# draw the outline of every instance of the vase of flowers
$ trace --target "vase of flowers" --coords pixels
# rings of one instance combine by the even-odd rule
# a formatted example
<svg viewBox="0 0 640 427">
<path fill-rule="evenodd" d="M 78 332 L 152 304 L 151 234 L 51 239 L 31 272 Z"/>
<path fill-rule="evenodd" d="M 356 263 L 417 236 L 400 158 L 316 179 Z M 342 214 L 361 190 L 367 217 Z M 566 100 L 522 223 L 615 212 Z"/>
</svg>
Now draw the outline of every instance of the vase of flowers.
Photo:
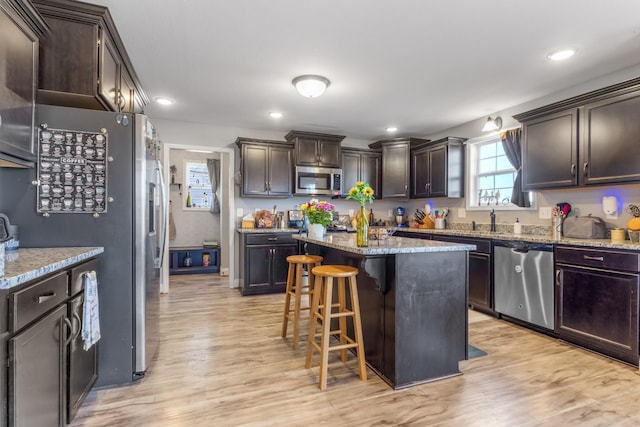
<svg viewBox="0 0 640 427">
<path fill-rule="evenodd" d="M 333 222 L 333 212 L 336 210 L 334 205 L 325 201 L 320 201 L 317 199 L 311 199 L 308 203 L 304 203 L 300 207 L 309 224 L 307 230 L 307 237 L 319 239 L 323 238 L 327 227 Z"/>
<path fill-rule="evenodd" d="M 368 247 L 368 228 L 369 226 L 365 208 L 366 202 L 372 203 L 374 198 L 374 191 L 369 184 L 361 181 L 358 181 L 355 186 L 350 189 L 347 197 L 345 198 L 357 201 L 360 205 L 360 214 L 357 221 L 356 234 L 356 245 L 359 247 Z"/>
</svg>

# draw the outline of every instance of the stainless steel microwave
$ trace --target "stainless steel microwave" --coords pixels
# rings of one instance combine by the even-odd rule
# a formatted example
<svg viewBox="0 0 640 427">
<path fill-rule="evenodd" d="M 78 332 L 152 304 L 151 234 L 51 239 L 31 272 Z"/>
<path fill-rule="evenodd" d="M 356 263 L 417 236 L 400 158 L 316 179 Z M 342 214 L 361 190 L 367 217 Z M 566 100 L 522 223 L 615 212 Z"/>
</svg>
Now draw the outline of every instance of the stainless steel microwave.
<svg viewBox="0 0 640 427">
<path fill-rule="evenodd" d="M 295 170 L 295 195 L 324 195 L 328 196 L 339 195 L 342 193 L 342 169 L 325 168 L 317 167 L 307 167 L 297 166 Z"/>
</svg>

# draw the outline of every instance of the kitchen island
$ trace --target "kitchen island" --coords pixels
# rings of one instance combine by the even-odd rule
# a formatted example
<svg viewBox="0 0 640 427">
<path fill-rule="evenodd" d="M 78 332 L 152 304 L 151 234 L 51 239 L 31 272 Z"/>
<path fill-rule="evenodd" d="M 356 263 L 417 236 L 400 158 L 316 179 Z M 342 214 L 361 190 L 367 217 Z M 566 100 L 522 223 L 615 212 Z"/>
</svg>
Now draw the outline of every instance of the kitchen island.
<svg viewBox="0 0 640 427">
<path fill-rule="evenodd" d="M 457 362 L 467 359 L 467 309 L 468 251 L 476 249 L 473 245 L 460 244 L 396 237 L 381 241 L 370 241 L 370 246 L 365 248 L 356 247 L 355 235 L 343 233 L 325 235 L 324 239 L 312 239 L 303 234 L 292 237 L 303 242 L 307 253 L 324 256 L 323 264 L 337 264 L 353 266 L 360 270 L 357 277 L 366 361 L 369 367 L 391 386 L 398 389 L 460 374 Z"/>
</svg>

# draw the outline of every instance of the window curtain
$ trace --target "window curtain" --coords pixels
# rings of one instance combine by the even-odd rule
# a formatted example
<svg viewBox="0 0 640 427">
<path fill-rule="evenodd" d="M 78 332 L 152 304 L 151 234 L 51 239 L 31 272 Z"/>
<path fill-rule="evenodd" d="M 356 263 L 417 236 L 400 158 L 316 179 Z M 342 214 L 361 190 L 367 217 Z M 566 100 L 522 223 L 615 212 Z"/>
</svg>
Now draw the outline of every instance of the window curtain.
<svg viewBox="0 0 640 427">
<path fill-rule="evenodd" d="M 516 170 L 516 176 L 514 182 L 511 198 L 512 203 L 520 207 L 530 207 L 529 195 L 528 192 L 523 192 L 521 183 L 522 177 L 522 169 L 521 138 L 522 132 L 521 127 L 517 129 L 509 130 L 504 132 L 500 135 L 503 148 L 508 159 L 512 165 Z"/>
<path fill-rule="evenodd" d="M 207 159 L 207 167 L 211 185 L 212 193 L 212 202 L 209 211 L 215 214 L 220 213 L 220 209 L 218 197 L 218 192 L 220 177 L 220 160 L 216 159 Z"/>
</svg>

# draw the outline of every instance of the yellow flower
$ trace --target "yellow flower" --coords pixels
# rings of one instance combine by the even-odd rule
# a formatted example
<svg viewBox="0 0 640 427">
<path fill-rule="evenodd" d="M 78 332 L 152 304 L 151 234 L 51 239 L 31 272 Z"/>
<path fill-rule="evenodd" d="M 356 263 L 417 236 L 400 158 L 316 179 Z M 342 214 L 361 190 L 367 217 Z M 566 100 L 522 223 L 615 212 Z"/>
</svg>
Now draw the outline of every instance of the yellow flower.
<svg viewBox="0 0 640 427">
<path fill-rule="evenodd" d="M 308 203 L 305 203 L 301 205 L 300 208 L 300 209 L 304 211 L 305 210 L 308 208 Z"/>
<path fill-rule="evenodd" d="M 372 203 L 374 198 L 374 191 L 369 184 L 361 181 L 357 181 L 355 186 L 350 189 L 346 199 L 356 200 L 363 208 L 366 202 Z"/>
</svg>

